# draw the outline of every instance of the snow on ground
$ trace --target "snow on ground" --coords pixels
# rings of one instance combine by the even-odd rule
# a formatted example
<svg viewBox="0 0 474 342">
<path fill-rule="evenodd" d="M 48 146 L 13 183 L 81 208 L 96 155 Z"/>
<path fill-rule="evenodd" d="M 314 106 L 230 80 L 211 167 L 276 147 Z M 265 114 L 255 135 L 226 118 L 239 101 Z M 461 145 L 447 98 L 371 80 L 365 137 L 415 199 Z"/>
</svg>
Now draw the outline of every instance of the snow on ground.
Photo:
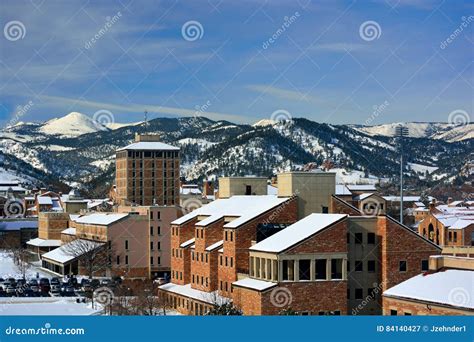
<svg viewBox="0 0 474 342">
<path fill-rule="evenodd" d="M 49 315 L 55 316 L 74 315 L 94 315 L 101 314 L 103 307 L 96 303 L 93 309 L 91 303 L 77 303 L 76 298 L 54 297 L 4 297 L 0 299 L 0 316 L 5 315 L 11 315 L 15 316 L 30 315 L 44 316 Z"/>
<path fill-rule="evenodd" d="M 17 268 L 14 263 L 11 254 L 4 251 L 0 251 L 0 277 L 6 279 L 4 278 L 12 277 L 16 279 L 22 278 L 22 274 Z M 31 266 L 26 273 L 26 278 L 36 278 L 38 272 L 40 277 L 51 277 L 51 274 L 49 274 L 39 268 L 38 265 L 31 265 Z"/>
<path fill-rule="evenodd" d="M 408 164 L 410 168 L 411 169 L 417 173 L 422 173 L 423 175 L 428 171 L 429 175 L 438 169 L 438 167 L 429 166 L 415 163 L 408 163 Z"/>
<path fill-rule="evenodd" d="M 379 184 L 379 179 L 374 176 L 370 175 L 369 174 L 369 178 L 366 178 L 363 171 L 358 171 L 356 170 L 350 171 L 340 168 L 334 168 L 329 171 L 336 172 L 336 183 L 339 184 Z"/>
<path fill-rule="evenodd" d="M 21 183 L 23 182 L 27 182 L 28 181 L 26 178 L 20 177 L 13 171 L 8 171 L 1 167 L 0 168 L 0 182 L 15 182 L 17 181 Z"/>
</svg>

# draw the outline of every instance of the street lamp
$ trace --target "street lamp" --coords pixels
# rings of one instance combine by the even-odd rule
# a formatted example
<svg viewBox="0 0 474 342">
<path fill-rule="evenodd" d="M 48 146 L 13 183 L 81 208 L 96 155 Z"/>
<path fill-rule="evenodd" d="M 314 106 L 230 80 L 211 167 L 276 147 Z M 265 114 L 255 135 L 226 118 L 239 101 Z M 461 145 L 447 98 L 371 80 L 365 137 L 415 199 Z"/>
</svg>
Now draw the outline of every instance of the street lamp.
<svg viewBox="0 0 474 342">
<path fill-rule="evenodd" d="M 395 136 L 399 138 L 400 148 L 400 223 L 403 224 L 403 138 L 408 136 L 409 134 L 409 129 L 400 125 L 395 128 Z"/>
</svg>

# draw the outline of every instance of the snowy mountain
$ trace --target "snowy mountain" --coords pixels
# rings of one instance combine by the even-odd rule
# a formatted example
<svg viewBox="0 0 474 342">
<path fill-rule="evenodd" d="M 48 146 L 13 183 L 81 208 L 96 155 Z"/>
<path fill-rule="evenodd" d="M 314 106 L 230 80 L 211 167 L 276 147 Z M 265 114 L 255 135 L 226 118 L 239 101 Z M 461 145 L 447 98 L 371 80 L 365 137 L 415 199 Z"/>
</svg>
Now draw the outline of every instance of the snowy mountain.
<svg viewBox="0 0 474 342">
<path fill-rule="evenodd" d="M 397 176 L 399 171 L 399 152 L 397 140 L 381 129 L 376 132 L 374 128 L 370 135 L 364 131 L 367 127 L 344 125 L 329 125 L 298 118 L 290 122 L 263 121 L 256 125 L 240 125 L 225 121 L 215 121 L 202 117 L 192 118 L 159 118 L 149 121 L 148 132 L 158 133 L 163 141 L 181 147 L 181 174 L 184 179 L 198 181 L 206 177 L 212 178 L 223 175 L 256 175 L 269 176 L 280 171 L 302 169 L 309 164 L 319 166 L 328 161 L 334 165 L 340 180 L 373 183 L 381 179 L 390 180 Z M 0 146 L 4 160 L 0 159 L 0 166 L 17 172 L 19 176 L 27 173 L 40 182 L 58 182 L 71 185 L 79 183 L 84 189 L 104 195 L 113 181 L 115 150 L 130 143 L 136 133 L 144 132 L 143 125 L 135 124 L 105 129 L 91 126 L 90 118 L 75 113 L 41 124 L 26 123 L 7 128 L 0 132 Z M 433 182 L 438 179 L 453 180 L 458 174 L 473 149 L 472 128 L 466 131 L 463 139 L 443 139 L 441 135 L 453 134 L 457 136 L 463 132 L 457 127 L 452 127 L 451 131 L 438 129 L 434 138 L 429 126 L 416 124 L 409 124 L 413 133 L 421 137 L 406 138 L 405 150 L 407 182 Z"/>
<path fill-rule="evenodd" d="M 394 123 L 371 126 L 352 125 L 353 128 L 360 131 L 373 136 L 377 135 L 391 137 L 395 136 L 395 128 L 401 125 L 408 128 L 410 137 L 419 138 L 439 139 L 452 142 L 465 140 L 474 138 L 474 124 L 470 123 L 466 125 L 459 125 L 444 123 Z"/>
</svg>

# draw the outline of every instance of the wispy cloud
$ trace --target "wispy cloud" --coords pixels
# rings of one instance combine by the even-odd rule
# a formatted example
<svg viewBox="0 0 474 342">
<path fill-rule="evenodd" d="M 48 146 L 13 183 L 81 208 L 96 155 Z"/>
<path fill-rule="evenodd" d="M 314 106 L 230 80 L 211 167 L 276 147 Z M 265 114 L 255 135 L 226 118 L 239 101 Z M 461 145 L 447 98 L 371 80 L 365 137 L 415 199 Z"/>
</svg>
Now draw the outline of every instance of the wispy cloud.
<svg viewBox="0 0 474 342">
<path fill-rule="evenodd" d="M 370 51 L 371 47 L 371 46 L 367 44 L 351 43 L 327 43 L 325 44 L 317 44 L 311 49 L 314 50 L 318 51 L 337 52 L 342 52 L 363 51 Z"/>
<path fill-rule="evenodd" d="M 322 99 L 312 95 L 306 93 L 301 91 L 296 91 L 290 90 L 274 87 L 270 85 L 248 85 L 246 88 L 261 94 L 270 95 L 277 98 L 299 102 L 307 102 L 322 103 L 323 101 Z"/>
</svg>

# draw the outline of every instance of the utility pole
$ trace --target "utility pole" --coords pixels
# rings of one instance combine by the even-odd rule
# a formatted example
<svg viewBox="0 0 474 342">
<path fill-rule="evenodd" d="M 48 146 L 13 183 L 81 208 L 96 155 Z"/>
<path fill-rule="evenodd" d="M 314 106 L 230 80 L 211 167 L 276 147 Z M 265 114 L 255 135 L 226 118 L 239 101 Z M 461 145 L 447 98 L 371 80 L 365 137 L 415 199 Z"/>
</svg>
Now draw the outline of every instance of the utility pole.
<svg viewBox="0 0 474 342">
<path fill-rule="evenodd" d="M 395 128 L 395 135 L 399 138 L 400 148 L 400 223 L 403 224 L 403 151 L 404 153 L 403 146 L 403 142 L 404 144 L 403 138 L 409 135 L 409 129 L 401 125 Z"/>
<path fill-rule="evenodd" d="M 147 119 L 147 115 L 148 113 L 146 109 L 144 112 L 144 120 L 145 134 L 147 134 L 147 126 L 148 124 Z"/>
</svg>

